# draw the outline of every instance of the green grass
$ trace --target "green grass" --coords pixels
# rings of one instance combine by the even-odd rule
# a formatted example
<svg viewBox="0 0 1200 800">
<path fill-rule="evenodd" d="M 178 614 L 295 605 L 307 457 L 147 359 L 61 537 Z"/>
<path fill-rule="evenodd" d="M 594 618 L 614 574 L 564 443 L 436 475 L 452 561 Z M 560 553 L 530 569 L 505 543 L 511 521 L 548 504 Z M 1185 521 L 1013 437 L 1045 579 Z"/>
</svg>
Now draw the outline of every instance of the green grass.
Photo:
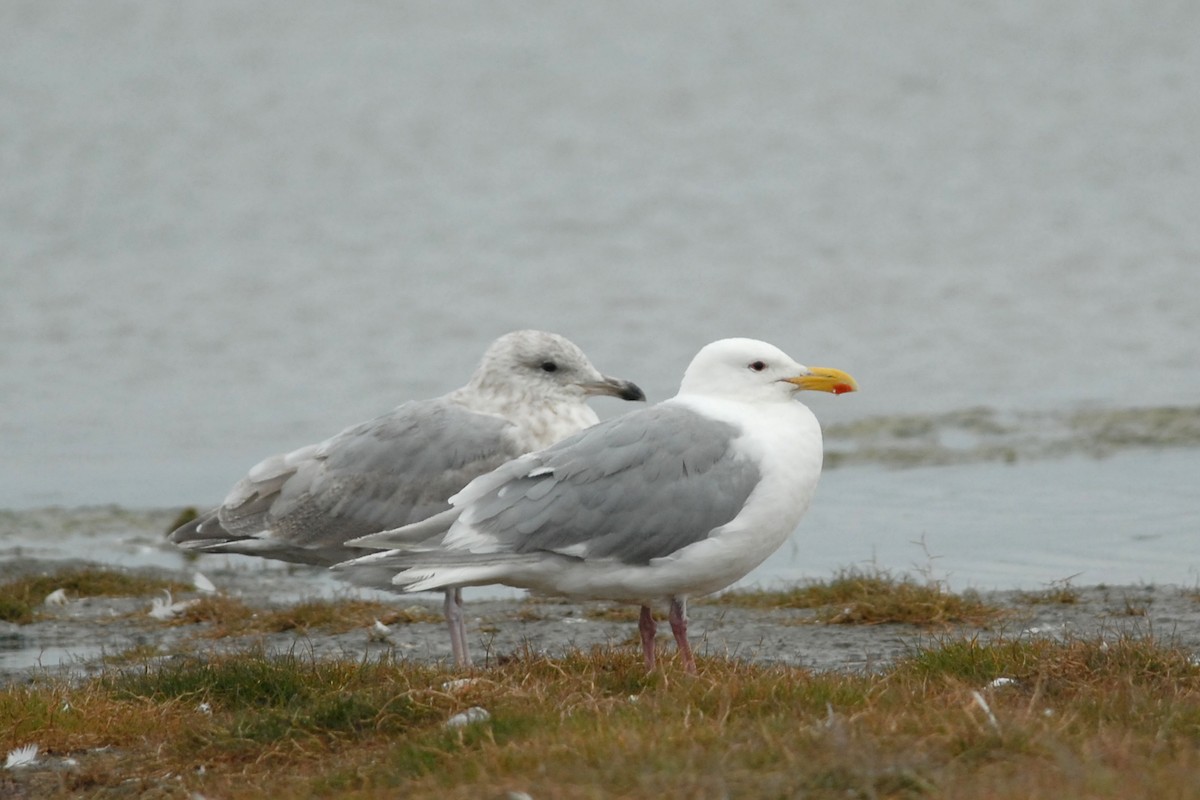
<svg viewBox="0 0 1200 800">
<path fill-rule="evenodd" d="M 813 609 L 817 612 L 810 621 L 831 624 L 868 624 L 901 623 L 929 626 L 969 623 L 982 624 L 1003 616 L 1002 608 L 986 603 L 976 592 L 952 593 L 940 581 L 920 580 L 908 575 L 897 576 L 886 570 L 843 569 L 831 580 L 807 582 L 791 589 L 779 591 L 728 592 L 709 601 L 717 604 L 756 608 Z"/>
<path fill-rule="evenodd" d="M 397 733 L 423 720 L 430 712 L 413 701 L 406 685 L 398 685 L 396 667 L 386 660 L 364 664 L 340 661 L 316 661 L 293 654 L 269 657 L 260 652 L 210 659 L 188 658 L 117 675 L 107 681 L 106 687 L 116 699 L 144 700 L 159 704 L 177 701 L 207 705 L 217 722 L 194 731 L 188 738 L 187 749 L 216 759 L 246 753 L 255 756 L 262 745 L 276 745 L 287 740 L 355 738 L 365 733 Z"/>
<path fill-rule="evenodd" d="M 152 594 L 165 589 L 176 591 L 190 588 L 177 582 L 130 572 L 99 568 L 63 569 L 49 574 L 23 577 L 0 584 L 0 620 L 24 624 L 33 622 L 47 595 L 58 589 L 64 589 L 70 598 L 105 596 L 136 597 Z"/>
<path fill-rule="evenodd" d="M 194 507 L 184 507 L 164 531 L 164 534 L 169 534 L 181 526 L 190 522 L 199 517 L 199 511 Z"/>
<path fill-rule="evenodd" d="M 885 671 L 867 674 L 827 673 L 702 657 L 696 677 L 667 665 L 648 675 L 632 649 L 576 651 L 554 660 L 526 651 L 453 690 L 445 670 L 388 659 L 366 661 L 316 660 L 298 655 L 269 656 L 261 652 L 150 661 L 83 682 L 10 686 L 0 691 L 0 749 L 37 741 L 51 755 L 70 755 L 80 763 L 70 770 L 13 773 L 28 797 L 94 796 L 327 797 L 501 797 L 507 790 L 554 798 L 748 797 L 907 798 L 1195 797 L 1200 758 L 1200 668 L 1189 651 L 1147 638 L 1118 637 L 1075 641 L 947 638 L 930 642 Z M 490 711 L 489 721 L 453 730 L 443 724 L 452 715 L 475 705 Z M 1001 688 L 988 688 L 999 677 L 1014 680 Z"/>
</svg>

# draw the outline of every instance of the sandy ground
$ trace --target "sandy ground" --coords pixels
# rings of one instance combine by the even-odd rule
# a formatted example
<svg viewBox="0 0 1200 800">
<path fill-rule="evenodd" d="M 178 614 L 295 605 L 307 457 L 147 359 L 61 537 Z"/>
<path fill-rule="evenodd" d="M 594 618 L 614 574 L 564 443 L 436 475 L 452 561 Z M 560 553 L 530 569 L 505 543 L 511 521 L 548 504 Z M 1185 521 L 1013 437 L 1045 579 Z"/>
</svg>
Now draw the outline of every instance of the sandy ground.
<svg viewBox="0 0 1200 800">
<path fill-rule="evenodd" d="M 696 602 L 690 608 L 692 642 L 699 654 L 728 655 L 760 662 L 784 662 L 818 670 L 867 670 L 881 668 L 915 648 L 954 635 L 1082 637 L 1128 633 L 1153 636 L 1200 652 L 1200 602 L 1193 588 L 1143 585 L 1080 587 L 1076 603 L 1031 603 L 1019 592 L 991 592 L 984 597 L 1009 609 L 1009 615 L 986 628 L 925 628 L 908 625 L 832 625 L 812 623 L 812 611 L 746 609 Z M 150 617 L 153 596 L 131 598 L 72 598 L 64 605 L 44 606 L 39 620 L 23 626 L 0 622 L 0 683 L 29 680 L 39 675 L 62 674 L 85 676 L 103 668 L 105 658 L 133 648 L 156 648 L 158 653 L 213 652 L 263 646 L 269 651 L 310 653 L 319 657 L 343 656 L 354 658 L 391 652 L 404 660 L 449 663 L 448 637 L 441 623 L 393 624 L 384 639 L 365 628 L 335 635 L 317 631 L 213 639 L 206 635 L 207 624 L 177 624 Z M 600 604 L 580 605 L 528 599 L 468 603 L 468 630 L 473 654 L 479 666 L 527 647 L 553 656 L 567 648 L 614 644 L 635 647 L 635 609 L 597 616 Z M 205 572 L 219 590 L 260 608 L 279 604 L 278 597 L 293 595 L 306 572 L 248 572 L 231 569 Z M 5 564 L 5 578 L 65 566 L 28 559 Z M 395 598 L 398 608 L 419 604 L 439 613 L 441 601 L 432 595 Z M 141 571 L 188 582 L 191 573 L 149 567 Z M 672 649 L 668 626 L 659 627 L 663 648 Z M 175 600 L 201 596 L 190 592 Z"/>
</svg>

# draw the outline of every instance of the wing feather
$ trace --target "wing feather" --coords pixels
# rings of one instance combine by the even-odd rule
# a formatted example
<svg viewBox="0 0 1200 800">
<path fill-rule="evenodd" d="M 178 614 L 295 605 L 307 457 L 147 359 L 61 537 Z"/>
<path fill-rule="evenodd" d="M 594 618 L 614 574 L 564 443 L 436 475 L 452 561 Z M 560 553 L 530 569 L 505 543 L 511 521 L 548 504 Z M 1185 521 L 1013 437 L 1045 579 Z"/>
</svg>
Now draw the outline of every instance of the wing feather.
<svg viewBox="0 0 1200 800">
<path fill-rule="evenodd" d="M 474 483 L 466 491 L 464 513 L 445 539 L 446 547 L 524 554 L 545 551 L 587 558 L 610 559 L 642 565 L 706 538 L 712 531 L 736 517 L 759 480 L 758 467 L 737 451 L 738 428 L 681 406 L 663 405 L 606 421 L 524 459 Z"/>
<path fill-rule="evenodd" d="M 324 442 L 264 460 L 235 486 L 215 515 L 220 525 L 206 525 L 213 537 L 225 540 L 224 550 L 238 553 L 237 540 L 274 540 L 282 553 L 312 555 L 311 563 L 329 563 L 334 553 L 343 558 L 358 554 L 338 549 L 350 538 L 415 522 L 450 508 L 448 499 L 475 477 L 521 454 L 509 422 L 498 416 L 476 413 L 441 399 L 407 403 L 382 416 L 349 428 Z M 199 540 L 203 528 L 172 535 L 173 541 L 213 549 L 215 541 L 203 546 Z M 252 548 L 261 553 L 267 542 L 258 541 Z"/>
</svg>

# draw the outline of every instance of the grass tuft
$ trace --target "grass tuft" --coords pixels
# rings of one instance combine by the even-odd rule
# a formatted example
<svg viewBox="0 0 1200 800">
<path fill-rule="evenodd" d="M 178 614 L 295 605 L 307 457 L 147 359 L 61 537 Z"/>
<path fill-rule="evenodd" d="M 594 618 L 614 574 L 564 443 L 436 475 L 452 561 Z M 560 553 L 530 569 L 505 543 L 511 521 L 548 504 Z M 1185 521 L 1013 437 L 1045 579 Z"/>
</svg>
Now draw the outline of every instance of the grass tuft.
<svg viewBox="0 0 1200 800">
<path fill-rule="evenodd" d="M 359 737 L 368 734 L 396 733 L 433 718 L 436 705 L 421 701 L 394 663 L 386 659 L 373 662 L 319 661 L 292 653 L 272 656 L 257 650 L 205 659 L 193 658 L 156 662 L 138 670 L 105 678 L 101 683 L 118 700 L 145 701 L 160 704 L 182 704 L 211 714 L 211 722 L 196 729 L 181 745 L 187 749 L 198 748 L 212 758 L 256 758 L 282 743 L 318 739 L 324 741 Z M 423 676 L 427 671 L 417 669 L 415 673 Z"/>
<path fill-rule="evenodd" d="M 607 603 L 596 603 L 585 606 L 583 614 L 585 618 L 589 619 L 618 622 L 638 623 L 640 616 L 640 609 L 639 605 Z"/>
<path fill-rule="evenodd" d="M 810 582 L 785 591 L 729 592 L 709 602 L 744 607 L 799 609 L 814 609 L 818 611 L 812 621 L 830 624 L 868 624 L 901 623 L 929 626 L 969 623 L 982 624 L 1003 616 L 1002 608 L 986 603 L 976 592 L 952 593 L 941 582 L 933 580 L 918 580 L 908 575 L 896 576 L 887 570 L 875 569 L 864 571 L 852 568 L 840 571 L 832 580 Z"/>
<path fill-rule="evenodd" d="M 198 510 L 194 507 L 189 506 L 182 509 L 179 513 L 166 529 L 163 534 L 169 534 L 184 525 L 198 518 L 199 514 Z"/>
<path fill-rule="evenodd" d="M 630 649 L 595 648 L 552 659 L 530 651 L 516 654 L 454 692 L 443 686 L 447 672 L 386 658 L 375 661 L 325 660 L 252 651 L 209 658 L 158 659 L 82 682 L 11 686 L 0 689 L 0 748 L 38 742 L 50 758 L 70 753 L 77 767 L 13 773 L 11 793 L 43 797 L 131 795 L 249 797 L 490 797 L 517 790 L 535 797 L 914 797 L 1066 797 L 1193 796 L 1200 759 L 1200 668 L 1187 650 L 1145 638 L 1079 639 L 933 640 L 882 673 L 827 673 L 703 657 L 693 677 L 669 663 L 649 675 Z M 490 720 L 461 728 L 446 728 L 445 720 L 474 705 L 488 709 Z M 988 687 L 996 677 L 1013 678 L 1001 688 Z"/>
<path fill-rule="evenodd" d="M 386 625 L 426 622 L 437 623 L 443 620 L 441 615 L 421 606 L 399 609 L 384 603 L 358 599 L 312 600 L 285 607 L 266 609 L 253 608 L 240 599 L 220 595 L 202 598 L 183 611 L 171 624 L 188 624 L 207 623 L 212 626 L 206 635 L 213 639 L 257 633 L 264 634 L 294 631 L 300 633 L 317 630 L 329 633 L 341 633 L 370 626 L 376 619 Z"/>
<path fill-rule="evenodd" d="M 47 595 L 61 588 L 72 598 L 101 596 L 132 597 L 152 594 L 164 589 L 183 590 L 189 588 L 177 582 L 130 572 L 101 568 L 71 568 L 47 574 L 23 577 L 0 584 L 0 621 L 28 624 L 33 622 Z"/>
<path fill-rule="evenodd" d="M 1114 682 L 1166 689 L 1176 687 L 1200 688 L 1200 666 L 1186 650 L 1161 646 L 1152 639 L 1123 636 L 1113 639 L 1075 640 L 1064 643 L 1048 639 L 1003 639 L 987 642 L 975 638 L 950 640 L 922 650 L 896 667 L 897 673 L 909 673 L 921 678 L 943 677 L 982 686 L 998 678 L 1011 678 L 1024 685 L 1039 685 L 1044 692 L 1073 691 L 1091 685 L 1111 686 Z"/>
<path fill-rule="evenodd" d="M 1019 602 L 1029 605 L 1070 605 L 1078 603 L 1081 599 L 1080 591 L 1071 585 L 1071 578 L 1053 581 L 1044 590 L 1017 593 L 1017 598 Z"/>
</svg>

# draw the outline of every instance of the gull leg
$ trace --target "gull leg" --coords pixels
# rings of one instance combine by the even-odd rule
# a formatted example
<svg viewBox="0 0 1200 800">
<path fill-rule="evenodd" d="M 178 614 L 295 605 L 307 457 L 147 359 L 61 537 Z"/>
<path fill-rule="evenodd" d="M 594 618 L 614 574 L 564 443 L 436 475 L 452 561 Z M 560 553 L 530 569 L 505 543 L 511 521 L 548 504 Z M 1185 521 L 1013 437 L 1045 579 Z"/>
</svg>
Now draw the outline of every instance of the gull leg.
<svg viewBox="0 0 1200 800">
<path fill-rule="evenodd" d="M 454 587 L 454 601 L 456 609 L 457 635 L 463 660 L 457 665 L 464 668 L 472 668 L 472 660 L 469 652 L 468 639 L 465 624 L 465 617 L 463 609 L 462 587 Z"/>
<path fill-rule="evenodd" d="M 462 668 L 472 666 L 468 650 L 462 607 L 461 588 L 456 587 L 444 591 L 444 612 L 450 637 L 452 652 L 456 667 Z"/>
<path fill-rule="evenodd" d="M 686 671 L 691 674 L 696 674 L 696 666 L 690 645 L 687 636 L 687 625 L 686 598 L 681 599 L 672 597 L 670 604 L 669 621 L 682 660 Z"/>
<path fill-rule="evenodd" d="M 653 671 L 655 664 L 655 638 L 657 627 L 651 610 L 648 606 L 642 605 L 639 621 L 639 630 L 641 637 L 645 662 L 647 671 Z"/>
</svg>

